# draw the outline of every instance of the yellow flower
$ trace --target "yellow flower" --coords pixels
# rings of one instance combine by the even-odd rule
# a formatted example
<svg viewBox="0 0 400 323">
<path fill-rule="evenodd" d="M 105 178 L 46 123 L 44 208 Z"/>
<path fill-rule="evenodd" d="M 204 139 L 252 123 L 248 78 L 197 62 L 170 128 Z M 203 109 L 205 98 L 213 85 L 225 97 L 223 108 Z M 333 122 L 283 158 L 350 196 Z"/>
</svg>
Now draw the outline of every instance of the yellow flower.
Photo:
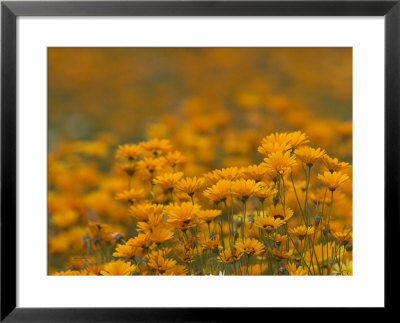
<svg viewBox="0 0 400 323">
<path fill-rule="evenodd" d="M 148 220 L 149 216 L 152 215 L 154 216 L 159 215 L 162 213 L 163 209 L 164 206 L 160 204 L 156 204 L 144 203 L 145 204 L 140 204 L 132 205 L 129 209 L 129 214 L 134 217 L 138 220 L 140 221 L 144 221 Z"/>
<path fill-rule="evenodd" d="M 142 172 L 147 172 L 151 174 L 152 174 L 156 171 L 161 169 L 164 164 L 163 160 L 159 158 L 149 158 L 147 157 L 142 160 L 141 160 L 137 163 L 137 167 L 138 169 L 144 171 Z"/>
<path fill-rule="evenodd" d="M 246 201 L 248 198 L 253 196 L 260 188 L 260 184 L 255 182 L 254 180 L 250 180 L 240 179 L 233 182 L 232 181 L 231 190 L 232 194 L 238 198 L 243 201 Z"/>
<path fill-rule="evenodd" d="M 150 231 L 161 223 L 163 219 L 163 215 L 161 214 L 149 214 L 146 222 L 138 222 L 137 227 L 139 228 L 136 230 L 141 231 Z"/>
<path fill-rule="evenodd" d="M 297 164 L 294 156 L 291 156 L 290 152 L 288 151 L 284 153 L 280 152 L 278 152 L 269 154 L 267 158 L 264 159 L 266 166 L 272 170 L 280 174 L 282 174 L 286 171 L 293 167 Z"/>
<path fill-rule="evenodd" d="M 260 189 L 255 192 L 254 195 L 256 197 L 262 202 L 263 202 L 267 199 L 275 195 L 276 195 L 277 191 L 273 186 L 266 186 L 262 181 L 260 184 Z"/>
<path fill-rule="evenodd" d="M 198 216 L 199 218 L 208 223 L 212 221 L 216 217 L 221 214 L 221 210 L 207 209 L 209 210 L 203 210 L 199 211 Z"/>
<path fill-rule="evenodd" d="M 93 222 L 89 222 L 88 235 L 91 239 L 99 239 L 103 243 L 109 243 L 113 241 L 113 231 L 111 226 L 107 224 L 102 224 Z"/>
<path fill-rule="evenodd" d="M 131 190 L 126 190 L 122 192 L 117 194 L 115 197 L 115 199 L 133 203 L 135 201 L 137 201 L 142 199 L 145 197 L 145 193 L 143 189 L 129 189 Z"/>
<path fill-rule="evenodd" d="M 292 149 L 294 149 L 309 142 L 309 140 L 305 134 L 300 131 L 296 131 L 296 132 L 289 133 L 287 136 Z"/>
<path fill-rule="evenodd" d="M 287 259 L 291 257 L 293 253 L 293 250 L 287 251 L 280 250 L 276 249 L 268 248 L 268 252 L 272 254 L 274 256 L 281 259 Z"/>
<path fill-rule="evenodd" d="M 208 181 L 212 184 L 216 184 L 218 181 L 223 180 L 228 180 L 232 181 L 240 178 L 242 174 L 241 170 L 240 170 L 236 167 L 232 167 L 230 168 L 224 168 L 220 170 L 215 170 L 212 172 L 207 173 L 205 176 Z"/>
<path fill-rule="evenodd" d="M 177 183 L 176 188 L 187 194 L 191 196 L 201 188 L 204 183 L 204 178 L 199 178 L 195 177 L 182 179 Z"/>
<path fill-rule="evenodd" d="M 184 265 L 178 265 L 170 269 L 167 269 L 163 275 L 178 276 L 183 276 L 188 274 L 188 268 Z"/>
<path fill-rule="evenodd" d="M 156 271 L 157 274 L 161 274 L 168 270 L 170 270 L 175 267 L 176 263 L 176 261 L 172 259 L 166 257 L 168 252 L 164 250 L 156 250 L 158 251 L 153 251 L 147 256 L 148 260 L 148 266 Z"/>
<path fill-rule="evenodd" d="M 214 250 L 219 248 L 219 236 L 217 235 L 210 235 L 205 239 L 203 239 L 199 241 L 199 243 L 203 251 L 208 250 Z"/>
<path fill-rule="evenodd" d="M 262 140 L 261 145 L 258 149 L 258 151 L 268 157 L 270 154 L 279 152 L 283 153 L 291 149 L 294 149 L 308 142 L 309 142 L 305 134 L 300 131 L 289 133 L 275 133 L 267 136 Z"/>
<path fill-rule="evenodd" d="M 251 165 L 247 167 L 242 169 L 242 176 L 244 179 L 251 180 L 258 182 L 262 181 L 265 177 L 269 170 L 265 165 L 266 164 L 261 164 L 259 165 Z"/>
<path fill-rule="evenodd" d="M 309 167 L 313 166 L 325 153 L 325 150 L 319 148 L 315 149 L 308 146 L 304 146 L 295 150 L 295 153 L 299 159 Z"/>
<path fill-rule="evenodd" d="M 131 160 L 133 160 L 140 156 L 142 149 L 140 145 L 130 144 L 132 145 L 126 144 L 124 145 L 122 145 L 118 146 L 118 149 L 116 154 L 116 158 L 125 158 Z"/>
<path fill-rule="evenodd" d="M 182 171 L 177 173 L 167 173 L 156 177 L 153 181 L 154 184 L 157 184 L 165 191 L 169 190 L 174 188 L 183 175 Z"/>
<path fill-rule="evenodd" d="M 177 248 L 179 249 L 178 258 L 183 262 L 189 264 L 195 262 L 194 255 L 195 257 L 195 250 L 191 248 L 186 249 L 181 247 L 182 248 Z"/>
<path fill-rule="evenodd" d="M 173 237 L 173 233 L 169 227 L 163 226 L 159 226 L 154 228 L 153 228 L 150 236 L 150 240 L 155 243 L 159 244 L 172 239 Z"/>
<path fill-rule="evenodd" d="M 287 142 L 280 143 L 276 142 L 265 142 L 259 147 L 258 148 L 258 152 L 266 156 L 268 156 L 273 153 L 282 152 L 280 153 L 288 151 L 291 147 L 289 143 Z"/>
<path fill-rule="evenodd" d="M 110 275 L 126 275 L 124 276 L 130 275 L 136 270 L 136 266 L 128 262 L 126 262 L 122 260 L 115 260 L 117 261 L 112 261 L 106 264 L 105 264 L 104 268 L 101 272 L 101 275 L 105 276 Z"/>
<path fill-rule="evenodd" d="M 222 263 L 233 263 L 237 261 L 242 257 L 243 253 L 244 252 L 240 252 L 236 249 L 227 249 L 220 252 L 218 257 L 217 258 L 218 261 Z"/>
<path fill-rule="evenodd" d="M 350 180 L 349 176 L 340 172 L 334 172 L 332 173 L 328 172 L 324 172 L 324 175 L 318 174 L 317 178 L 323 182 L 331 191 L 335 191 L 339 186 L 345 183 L 350 181 Z"/>
<path fill-rule="evenodd" d="M 203 195 L 213 202 L 217 203 L 225 201 L 230 194 L 230 191 L 232 183 L 230 180 L 220 180 L 214 185 L 203 192 Z"/>
<path fill-rule="evenodd" d="M 87 272 L 85 271 L 71 270 L 68 270 L 64 271 L 59 271 L 54 273 L 53 275 L 58 276 L 78 276 L 87 275 Z"/>
<path fill-rule="evenodd" d="M 332 232 L 332 234 L 335 239 L 338 243 L 346 244 L 352 241 L 352 232 L 350 231 L 346 232 L 342 232 L 336 231 L 338 232 Z"/>
<path fill-rule="evenodd" d="M 127 163 L 123 164 L 118 164 L 118 167 L 123 171 L 129 175 L 127 176 L 132 176 L 138 168 L 138 164 L 134 163 Z"/>
<path fill-rule="evenodd" d="M 141 145 L 143 149 L 155 155 L 162 155 L 167 153 L 172 150 L 172 146 L 169 140 L 165 139 L 160 140 L 156 138 L 146 142 L 142 142 Z"/>
<path fill-rule="evenodd" d="M 269 135 L 262 139 L 261 145 L 266 144 L 271 144 L 275 145 L 288 146 L 287 150 L 288 149 L 290 149 L 292 147 L 288 144 L 290 143 L 290 139 L 288 135 L 288 133 L 280 133 L 276 132 Z"/>
<path fill-rule="evenodd" d="M 104 264 L 101 264 L 99 265 L 94 264 L 87 267 L 88 275 L 94 275 L 98 276 L 104 268 Z"/>
<path fill-rule="evenodd" d="M 269 216 L 265 217 L 260 216 L 256 216 L 254 219 L 254 225 L 264 230 L 268 231 L 272 231 L 276 229 L 284 223 L 280 218 L 274 218 Z"/>
<path fill-rule="evenodd" d="M 169 165 L 173 168 L 177 165 L 183 163 L 186 159 L 187 158 L 183 156 L 181 152 L 177 151 L 173 152 L 168 152 L 165 156 L 161 157 L 165 164 Z"/>
<path fill-rule="evenodd" d="M 288 262 L 285 267 L 286 267 L 287 271 L 288 271 L 289 275 L 294 276 L 301 276 L 308 275 L 303 267 L 304 266 L 300 266 L 296 267 L 296 264 L 292 262 Z"/>
<path fill-rule="evenodd" d="M 287 221 L 289 219 L 293 216 L 293 211 L 289 208 L 285 207 L 285 208 L 280 204 L 279 204 L 275 206 L 272 206 L 266 209 L 267 215 L 276 219 L 279 219 L 283 221 Z"/>
<path fill-rule="evenodd" d="M 239 252 L 244 253 L 250 255 L 257 255 L 262 253 L 265 252 L 265 248 L 261 242 L 253 238 L 247 238 L 243 239 L 239 238 L 240 239 L 237 239 L 234 246 L 238 251 Z"/>
<path fill-rule="evenodd" d="M 164 208 L 164 212 L 169 216 L 167 222 L 170 223 L 177 228 L 183 230 L 187 229 L 196 225 L 197 215 L 200 210 L 200 206 L 196 204 L 193 205 L 191 202 L 185 202 L 180 205 L 169 205 Z"/>
<path fill-rule="evenodd" d="M 123 244 L 118 244 L 116 248 L 116 250 L 113 254 L 113 257 L 123 258 L 127 258 L 128 259 L 133 257 L 136 253 L 138 248 L 133 246 L 129 244 L 121 245 Z"/>
<path fill-rule="evenodd" d="M 351 166 L 350 164 L 343 162 L 338 162 L 340 161 L 336 158 L 332 158 L 327 155 L 323 155 L 322 160 L 324 165 L 331 173 L 341 171 L 350 168 Z"/>
<path fill-rule="evenodd" d="M 268 235 L 268 239 L 269 239 L 275 242 L 278 246 L 282 243 L 284 243 L 287 239 L 288 238 L 287 235 L 281 235 L 275 232 L 273 235 Z"/>
<path fill-rule="evenodd" d="M 289 228 L 288 230 L 290 234 L 295 236 L 302 240 L 306 237 L 305 236 L 313 234 L 315 230 L 314 227 L 307 227 L 306 225 L 302 225 L 293 228 Z"/>
<path fill-rule="evenodd" d="M 145 248 L 149 247 L 150 241 L 150 237 L 151 233 L 149 232 L 145 233 L 139 233 L 137 237 L 129 239 L 126 244 L 127 245 L 128 245 L 139 248 Z"/>
</svg>

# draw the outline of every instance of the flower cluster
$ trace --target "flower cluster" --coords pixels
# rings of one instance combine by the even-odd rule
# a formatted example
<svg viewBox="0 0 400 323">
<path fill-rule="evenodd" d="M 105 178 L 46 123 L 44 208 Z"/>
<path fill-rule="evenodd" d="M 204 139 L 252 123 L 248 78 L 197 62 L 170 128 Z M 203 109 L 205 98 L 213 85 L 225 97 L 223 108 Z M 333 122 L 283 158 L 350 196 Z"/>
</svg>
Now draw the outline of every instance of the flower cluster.
<svg viewBox="0 0 400 323">
<path fill-rule="evenodd" d="M 103 150 L 94 145 L 84 160 L 65 153 L 49 157 L 49 210 L 50 222 L 49 251 L 52 257 L 70 256 L 63 266 L 52 271 L 55 275 L 217 275 L 221 273 L 225 275 L 352 275 L 352 243 L 351 212 L 352 206 L 351 165 L 330 157 L 323 148 L 314 148 L 306 134 L 300 131 L 271 134 L 259 141 L 258 151 L 261 161 L 256 164 L 228 167 L 188 176 L 187 168 L 195 168 L 190 151 L 176 151 L 170 140 L 157 138 L 142 142 L 120 145 L 116 150 L 113 170 L 108 174 L 102 173 L 93 161 Z M 64 162 L 60 155 L 70 157 Z"/>
</svg>

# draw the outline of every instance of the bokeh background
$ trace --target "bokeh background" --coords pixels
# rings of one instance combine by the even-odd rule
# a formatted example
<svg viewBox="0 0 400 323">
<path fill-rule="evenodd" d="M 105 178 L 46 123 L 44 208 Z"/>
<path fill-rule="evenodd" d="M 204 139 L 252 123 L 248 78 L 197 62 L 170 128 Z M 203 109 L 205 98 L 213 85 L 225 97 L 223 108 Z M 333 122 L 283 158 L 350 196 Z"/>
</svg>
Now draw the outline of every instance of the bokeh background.
<svg viewBox="0 0 400 323">
<path fill-rule="evenodd" d="M 95 139 L 101 134 L 108 133 L 125 142 L 142 140 L 150 136 L 175 137 L 189 131 L 206 133 L 215 132 L 222 128 L 226 129 L 225 143 L 237 144 L 249 130 L 256 133 L 258 138 L 272 131 L 285 131 L 301 129 L 313 140 L 332 143 L 333 149 L 335 141 L 329 137 L 349 134 L 351 130 L 352 104 L 352 48 L 50 48 L 48 53 L 49 79 L 49 136 L 50 150 L 56 149 L 57 143 L 65 139 Z M 349 152 L 333 151 L 344 157 Z"/>
<path fill-rule="evenodd" d="M 272 132 L 304 131 L 314 147 L 321 146 L 331 156 L 347 162 L 352 160 L 352 48 L 48 48 L 49 205 L 49 272 L 65 267 L 65 263 L 82 248 L 82 238 L 86 229 L 84 219 L 87 214 L 113 214 L 107 221 L 123 232 L 126 219 L 126 208 L 116 208 L 114 198 L 116 191 L 124 189 L 107 177 L 113 170 L 115 151 L 119 144 L 136 143 L 151 138 L 170 139 L 172 144 L 188 158 L 182 169 L 187 176 L 200 175 L 216 168 L 247 165 L 261 162 L 263 157 L 257 151 L 261 139 Z M 351 209 L 347 218 L 351 221 Z"/>
</svg>

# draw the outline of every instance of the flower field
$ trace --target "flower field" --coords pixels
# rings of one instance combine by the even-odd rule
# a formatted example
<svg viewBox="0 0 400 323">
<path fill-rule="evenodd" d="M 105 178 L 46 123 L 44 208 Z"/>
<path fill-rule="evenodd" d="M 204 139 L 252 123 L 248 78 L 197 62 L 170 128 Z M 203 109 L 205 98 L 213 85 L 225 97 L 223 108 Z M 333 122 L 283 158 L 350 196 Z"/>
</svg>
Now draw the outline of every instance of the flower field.
<svg viewBox="0 0 400 323">
<path fill-rule="evenodd" d="M 56 275 L 352 275 L 352 133 L 351 110 L 351 49 L 51 49 L 49 53 L 48 255 L 48 274 Z"/>
</svg>

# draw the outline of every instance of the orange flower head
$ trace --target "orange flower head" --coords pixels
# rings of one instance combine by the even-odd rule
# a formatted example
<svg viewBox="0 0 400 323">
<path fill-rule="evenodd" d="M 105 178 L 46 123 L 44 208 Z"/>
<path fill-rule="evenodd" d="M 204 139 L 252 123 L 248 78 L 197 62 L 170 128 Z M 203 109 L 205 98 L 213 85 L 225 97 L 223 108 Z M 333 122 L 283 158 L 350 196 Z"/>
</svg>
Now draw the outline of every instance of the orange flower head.
<svg viewBox="0 0 400 323">
<path fill-rule="evenodd" d="M 168 218 L 167 222 L 172 224 L 175 227 L 181 230 L 185 230 L 191 227 L 194 227 L 197 223 L 197 215 L 200 210 L 200 206 L 196 204 L 192 204 L 191 202 L 184 202 L 180 205 L 174 205 L 170 204 L 163 209 Z"/>
<path fill-rule="evenodd" d="M 131 190 L 126 190 L 122 192 L 117 194 L 115 197 L 115 199 L 124 201 L 132 203 L 140 200 L 144 198 L 145 197 L 145 193 L 143 189 L 129 189 Z"/>
<path fill-rule="evenodd" d="M 118 260 L 114 261 L 114 260 L 105 265 L 103 270 L 101 271 L 101 275 L 105 276 L 112 275 L 122 275 L 126 276 L 130 275 L 136 270 L 136 266 L 128 262 L 126 262 L 122 260 Z"/>
<path fill-rule="evenodd" d="M 293 250 L 287 251 L 285 251 L 277 249 L 268 248 L 268 252 L 274 256 L 280 259 L 287 259 L 291 257 L 293 253 Z"/>
<path fill-rule="evenodd" d="M 209 188 L 204 191 L 203 194 L 206 197 L 211 201 L 215 203 L 224 202 L 231 193 L 231 189 L 232 183 L 230 180 L 221 180 L 216 183 L 216 184 Z"/>
<path fill-rule="evenodd" d="M 260 189 L 255 192 L 254 196 L 256 197 L 262 202 L 271 197 L 276 195 L 277 191 L 276 187 L 264 185 L 266 184 L 262 182 L 260 182 Z"/>
<path fill-rule="evenodd" d="M 161 214 L 156 214 L 152 213 L 154 214 L 149 214 L 148 217 L 147 221 L 138 222 L 137 227 L 137 231 L 142 231 L 146 232 L 151 230 L 160 224 L 163 220 L 163 215 Z"/>
<path fill-rule="evenodd" d="M 182 155 L 182 153 L 178 151 L 174 151 L 176 152 L 168 152 L 165 156 L 161 157 L 164 162 L 164 164 L 169 165 L 173 168 L 175 168 L 176 165 L 184 163 L 186 161 L 186 157 Z"/>
<path fill-rule="evenodd" d="M 329 189 L 329 190 L 333 192 L 334 191 L 340 186 L 345 183 L 350 181 L 350 180 L 349 176 L 340 172 L 332 172 L 334 173 L 328 172 L 324 172 L 324 174 L 318 174 L 317 178 L 323 182 Z"/>
<path fill-rule="evenodd" d="M 196 192 L 201 189 L 201 188 L 204 183 L 204 178 L 199 178 L 195 177 L 182 179 L 177 183 L 176 188 L 181 191 L 191 196 Z"/>
<path fill-rule="evenodd" d="M 198 216 L 199 218 L 208 223 L 209 223 L 213 220 L 219 215 L 221 214 L 221 210 L 207 209 L 209 210 L 203 210 L 199 211 Z"/>
<path fill-rule="evenodd" d="M 286 152 L 278 152 L 269 154 L 267 158 L 264 159 L 265 165 L 270 169 L 276 172 L 276 173 L 283 174 L 288 170 L 297 165 L 294 155 L 292 157 L 289 151 Z"/>
<path fill-rule="evenodd" d="M 172 146 L 169 140 L 165 139 L 159 139 L 155 138 L 146 142 L 142 142 L 141 145 L 145 151 L 149 152 L 156 156 L 160 155 L 164 155 L 171 151 L 172 150 Z"/>
<path fill-rule="evenodd" d="M 253 180 L 250 180 L 240 179 L 233 182 L 232 181 L 231 190 L 232 194 L 238 198 L 243 201 L 245 201 L 249 198 L 255 195 L 255 194 L 261 187 L 259 183 L 257 183 Z"/>
<path fill-rule="evenodd" d="M 285 266 L 285 267 L 288 272 L 290 276 L 302 276 L 307 275 L 306 271 L 303 266 L 298 266 L 298 268 L 294 262 L 288 262 Z"/>
<path fill-rule="evenodd" d="M 182 171 L 177 173 L 167 173 L 156 177 L 153 181 L 154 184 L 158 185 L 165 191 L 169 190 L 174 188 L 183 175 Z"/>
<path fill-rule="evenodd" d="M 290 234 L 297 237 L 301 240 L 302 240 L 307 236 L 313 234 L 315 231 L 314 227 L 307 227 L 306 225 L 302 225 L 293 228 L 289 228 L 288 230 Z"/>
<path fill-rule="evenodd" d="M 217 258 L 218 261 L 222 263 L 234 263 L 238 261 L 242 257 L 243 253 L 244 252 L 240 252 L 236 249 L 227 249 L 220 252 L 218 257 Z"/>
<path fill-rule="evenodd" d="M 342 232 L 338 231 L 337 232 L 333 232 L 332 234 L 335 239 L 338 243 L 346 244 L 350 242 L 351 244 L 352 240 L 352 232 L 350 231 L 346 232 Z"/>
<path fill-rule="evenodd" d="M 166 226 L 160 226 L 153 228 L 150 236 L 150 240 L 155 243 L 159 244 L 170 240 L 173 238 L 173 232 L 172 232 L 170 227 Z"/>
<path fill-rule="evenodd" d="M 295 153 L 299 159 L 309 167 L 311 167 L 325 154 L 325 150 L 319 148 L 315 149 L 308 146 L 304 146 L 295 150 Z"/>
<path fill-rule="evenodd" d="M 351 168 L 351 165 L 347 163 L 343 162 L 338 162 L 340 161 L 336 158 L 332 158 L 325 154 L 322 158 L 323 163 L 326 168 L 327 168 L 329 172 L 333 173 L 334 172 L 338 172 L 346 169 Z"/>
<path fill-rule="evenodd" d="M 254 255 L 258 255 L 264 252 L 265 252 L 265 250 L 264 246 L 261 242 L 256 239 L 252 238 L 247 238 L 243 239 L 239 238 L 240 239 L 237 239 L 234 246 L 238 251 L 239 252 L 253 256 Z"/>
<path fill-rule="evenodd" d="M 247 180 L 253 180 L 257 182 L 258 182 L 262 181 L 265 177 L 269 170 L 265 165 L 266 164 L 262 164 L 258 165 L 251 165 L 247 167 L 242 169 L 242 177 Z"/>
<path fill-rule="evenodd" d="M 142 221 L 147 221 L 150 215 L 156 216 L 161 214 L 163 210 L 164 206 L 160 204 L 141 203 L 143 204 L 137 204 L 130 206 L 129 210 L 129 214 L 137 219 L 137 220 Z"/>
<path fill-rule="evenodd" d="M 142 149 L 140 145 L 130 144 L 124 144 L 126 145 L 122 145 L 118 146 L 118 149 L 116 153 L 116 157 L 117 159 L 121 158 L 125 158 L 131 160 L 133 160 L 139 157 L 142 151 Z"/>
<path fill-rule="evenodd" d="M 280 204 L 275 205 L 277 206 L 270 206 L 270 207 L 266 209 L 268 216 L 272 217 L 275 219 L 279 219 L 284 222 L 285 222 L 293 216 L 293 210 L 287 207 L 283 208 L 284 207 Z"/>
<path fill-rule="evenodd" d="M 228 180 L 232 181 L 240 178 L 242 174 L 242 171 L 237 168 L 239 167 L 231 167 L 229 168 L 224 168 L 220 170 L 215 170 L 212 172 L 207 173 L 205 176 L 208 181 L 212 184 L 216 184 L 218 181 L 223 180 Z"/>
<path fill-rule="evenodd" d="M 264 217 L 260 216 L 256 216 L 254 219 L 254 225 L 260 228 L 269 232 L 274 230 L 281 226 L 284 222 L 280 219 L 269 216 Z"/>
<path fill-rule="evenodd" d="M 294 132 L 288 133 L 287 138 L 288 136 L 289 144 L 290 144 L 292 149 L 295 149 L 302 145 L 303 145 L 309 142 L 309 140 L 305 134 L 300 131 L 298 131 Z"/>
</svg>

